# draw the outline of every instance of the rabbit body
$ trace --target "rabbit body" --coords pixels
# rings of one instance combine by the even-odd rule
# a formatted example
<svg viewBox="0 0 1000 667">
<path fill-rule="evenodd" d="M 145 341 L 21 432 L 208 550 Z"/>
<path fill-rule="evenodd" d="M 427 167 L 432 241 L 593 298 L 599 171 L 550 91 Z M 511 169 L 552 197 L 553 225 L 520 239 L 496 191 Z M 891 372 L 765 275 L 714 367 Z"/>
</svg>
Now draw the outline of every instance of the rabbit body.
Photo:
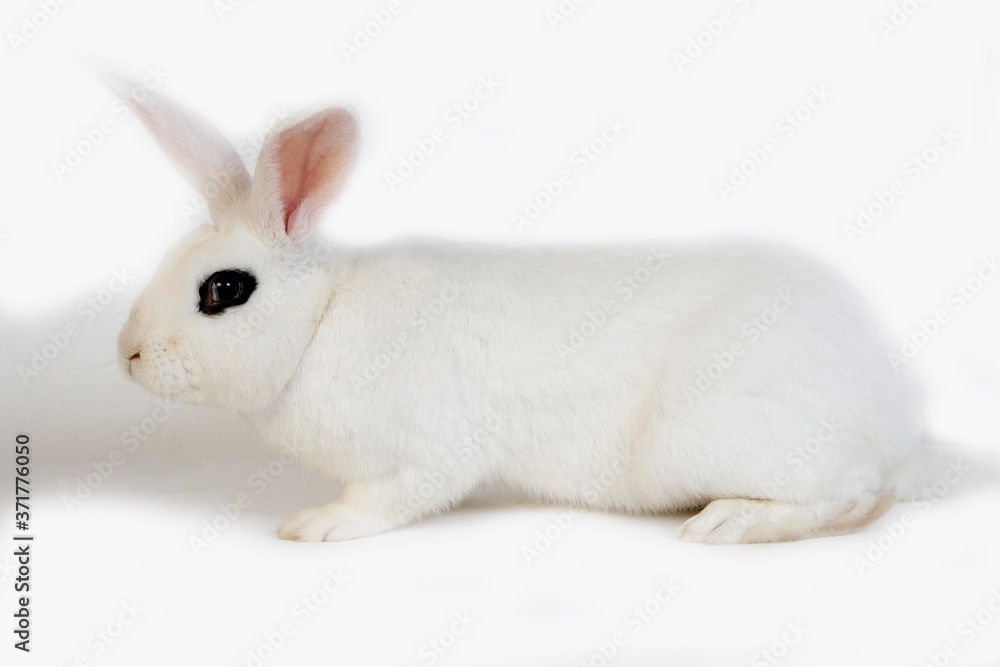
<svg viewBox="0 0 1000 667">
<path fill-rule="evenodd" d="M 926 454 L 920 402 L 904 373 L 893 367 L 881 334 L 859 296 L 817 261 L 783 247 L 745 240 L 701 245 L 570 248 L 526 248 L 416 241 L 336 251 L 317 263 L 313 228 L 344 182 L 358 145 L 356 120 L 345 109 L 327 109 L 270 131 L 252 177 L 226 138 L 202 119 L 153 90 L 129 98 L 127 81 L 111 80 L 174 163 L 206 198 L 214 224 L 193 231 L 170 252 L 136 303 L 117 339 L 122 372 L 154 394 L 240 412 L 271 444 L 295 453 L 344 485 L 338 501 L 293 514 L 278 530 L 283 538 L 309 541 L 350 539 L 380 533 L 455 505 L 484 485 L 503 486 L 526 498 L 597 508 L 650 513 L 706 506 L 680 528 L 683 540 L 715 543 L 776 541 L 849 532 L 875 520 L 898 498 L 915 497 L 941 460 Z"/>
<path fill-rule="evenodd" d="M 529 498 L 606 509 L 651 512 L 697 507 L 719 498 L 767 498 L 796 504 L 854 497 L 892 488 L 894 472 L 922 439 L 917 402 L 906 379 L 892 371 L 879 332 L 854 292 L 814 261 L 781 247 L 738 241 L 714 246 L 577 249 L 524 249 L 424 243 L 396 245 L 347 253 L 332 260 L 339 269 L 327 273 L 333 297 L 293 378 L 268 407 L 245 415 L 269 441 L 301 452 L 305 459 L 348 487 L 374 485 L 378 489 L 362 497 L 379 518 L 368 525 L 380 531 L 456 503 L 482 484 L 500 484 Z"/>
</svg>

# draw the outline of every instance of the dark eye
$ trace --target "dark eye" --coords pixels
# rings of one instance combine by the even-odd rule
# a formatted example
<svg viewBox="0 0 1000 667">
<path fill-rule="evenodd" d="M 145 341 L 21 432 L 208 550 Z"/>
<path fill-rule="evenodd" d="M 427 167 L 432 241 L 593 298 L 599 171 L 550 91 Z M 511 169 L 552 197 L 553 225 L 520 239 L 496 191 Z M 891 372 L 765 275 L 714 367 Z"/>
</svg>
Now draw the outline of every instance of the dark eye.
<svg viewBox="0 0 1000 667">
<path fill-rule="evenodd" d="M 240 270 L 233 269 L 216 272 L 203 282 L 199 289 L 200 300 L 199 309 L 203 314 L 214 315 L 222 312 L 229 307 L 245 304 L 256 287 L 256 280 L 250 273 Z"/>
</svg>

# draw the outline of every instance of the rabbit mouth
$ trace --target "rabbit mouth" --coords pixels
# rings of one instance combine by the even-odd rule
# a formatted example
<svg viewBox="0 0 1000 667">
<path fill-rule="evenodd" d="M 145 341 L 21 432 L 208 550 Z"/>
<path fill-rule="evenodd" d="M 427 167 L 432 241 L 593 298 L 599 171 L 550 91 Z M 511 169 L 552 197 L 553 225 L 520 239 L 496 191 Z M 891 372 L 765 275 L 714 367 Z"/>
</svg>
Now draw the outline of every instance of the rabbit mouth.
<svg viewBox="0 0 1000 667">
<path fill-rule="evenodd" d="M 128 359 L 123 359 L 124 370 L 130 379 L 150 393 L 182 403 L 204 404 L 206 398 L 199 383 L 200 373 L 198 367 L 192 360 L 170 349 L 161 341 L 145 346 Z"/>
</svg>

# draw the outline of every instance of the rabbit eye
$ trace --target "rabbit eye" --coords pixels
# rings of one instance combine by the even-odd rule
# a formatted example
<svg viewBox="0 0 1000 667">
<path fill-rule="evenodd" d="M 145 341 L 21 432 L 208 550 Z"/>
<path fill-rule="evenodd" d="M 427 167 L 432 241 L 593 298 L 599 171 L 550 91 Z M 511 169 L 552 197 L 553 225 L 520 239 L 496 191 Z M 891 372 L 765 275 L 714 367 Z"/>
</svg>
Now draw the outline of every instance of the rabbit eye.
<svg viewBox="0 0 1000 667">
<path fill-rule="evenodd" d="M 214 315 L 222 312 L 229 307 L 245 304 L 256 287 L 256 280 L 250 273 L 239 270 L 225 270 L 214 273 L 202 283 L 199 289 L 200 298 L 199 311 L 206 315 Z"/>
</svg>

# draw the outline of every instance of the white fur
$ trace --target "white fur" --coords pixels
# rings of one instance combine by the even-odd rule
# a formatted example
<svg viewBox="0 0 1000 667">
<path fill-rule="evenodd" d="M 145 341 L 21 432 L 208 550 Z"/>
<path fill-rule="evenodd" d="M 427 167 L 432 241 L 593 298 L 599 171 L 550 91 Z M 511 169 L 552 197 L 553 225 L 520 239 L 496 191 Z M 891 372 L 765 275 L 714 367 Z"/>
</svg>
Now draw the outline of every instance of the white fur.
<svg viewBox="0 0 1000 667">
<path fill-rule="evenodd" d="M 773 541 L 853 531 L 878 517 L 897 496 L 912 497 L 939 471 L 939 458 L 915 471 L 911 462 L 924 439 L 921 406 L 907 378 L 891 369 L 881 332 L 859 297 L 826 267 L 789 249 L 748 241 L 693 245 L 580 248 L 517 248 L 414 241 L 361 249 L 324 249 L 308 239 L 326 198 L 309 194 L 308 204 L 282 222 L 281 169 L 280 145 L 305 126 L 292 124 L 271 133 L 251 185 L 217 215 L 216 226 L 196 229 L 173 250 L 136 303 L 118 341 L 123 370 L 149 391 L 181 401 L 236 410 L 274 446 L 290 449 L 346 486 L 339 501 L 295 514 L 280 528 L 281 537 L 304 540 L 341 540 L 376 534 L 455 505 L 484 484 L 502 484 L 527 498 L 633 512 L 661 512 L 709 506 L 681 528 L 683 539 L 708 542 Z M 234 267 L 249 269 L 260 283 L 250 302 L 210 318 L 197 311 L 197 285 L 214 271 Z M 173 135 L 196 165 L 225 149 Z M 357 133 L 343 115 L 337 139 L 352 156 Z M 186 113 L 159 98 L 148 116 Z M 333 178 L 340 182 L 349 159 Z"/>
</svg>

